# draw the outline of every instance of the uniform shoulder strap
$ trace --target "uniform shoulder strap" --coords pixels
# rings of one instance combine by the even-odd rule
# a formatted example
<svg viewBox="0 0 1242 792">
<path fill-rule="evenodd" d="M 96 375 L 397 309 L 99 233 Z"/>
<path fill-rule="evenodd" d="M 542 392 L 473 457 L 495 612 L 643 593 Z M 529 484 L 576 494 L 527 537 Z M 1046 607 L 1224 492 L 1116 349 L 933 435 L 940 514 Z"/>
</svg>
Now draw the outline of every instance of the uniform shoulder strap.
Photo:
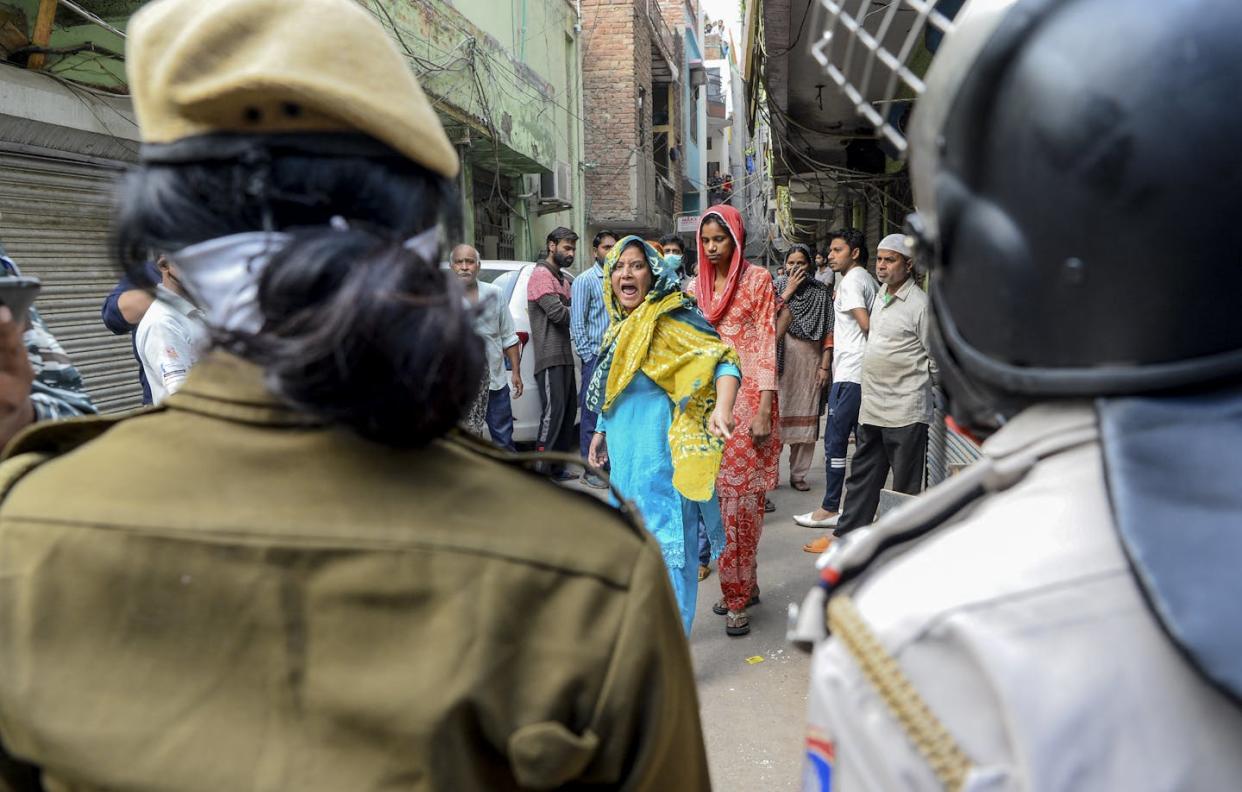
<svg viewBox="0 0 1242 792">
<path fill-rule="evenodd" d="M 518 469 L 549 483 L 547 476 L 540 472 L 540 464 L 557 464 L 581 468 L 592 473 L 607 483 L 617 506 L 610 505 L 591 495 L 568 488 L 558 488 L 568 495 L 586 500 L 614 514 L 619 514 L 633 531 L 640 536 L 645 536 L 645 524 L 640 512 L 632 502 L 624 498 L 612 484 L 607 473 L 591 466 L 579 456 L 567 453 L 547 452 L 510 452 L 483 441 L 465 432 L 454 430 L 444 440 L 470 452 Z"/>
<path fill-rule="evenodd" d="M 118 423 L 131 417 L 161 411 L 164 407 L 155 407 L 118 415 L 77 417 L 37 423 L 28 427 L 17 435 L 4 450 L 2 459 L 6 460 L 28 453 L 42 453 L 55 456 L 65 453 L 97 438 Z"/>
</svg>

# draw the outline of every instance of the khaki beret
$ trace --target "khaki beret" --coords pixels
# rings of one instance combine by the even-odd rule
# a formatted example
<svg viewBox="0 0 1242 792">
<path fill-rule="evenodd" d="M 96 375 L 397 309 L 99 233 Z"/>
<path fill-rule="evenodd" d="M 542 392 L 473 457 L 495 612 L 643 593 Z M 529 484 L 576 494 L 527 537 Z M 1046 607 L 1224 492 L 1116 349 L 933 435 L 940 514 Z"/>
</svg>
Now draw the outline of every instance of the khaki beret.
<svg viewBox="0 0 1242 792">
<path fill-rule="evenodd" d="M 145 149 L 213 134 L 363 133 L 428 169 L 450 179 L 458 175 L 459 158 L 406 60 L 377 20 L 354 0 L 157 0 L 134 14 L 128 29 L 127 74 Z"/>
</svg>

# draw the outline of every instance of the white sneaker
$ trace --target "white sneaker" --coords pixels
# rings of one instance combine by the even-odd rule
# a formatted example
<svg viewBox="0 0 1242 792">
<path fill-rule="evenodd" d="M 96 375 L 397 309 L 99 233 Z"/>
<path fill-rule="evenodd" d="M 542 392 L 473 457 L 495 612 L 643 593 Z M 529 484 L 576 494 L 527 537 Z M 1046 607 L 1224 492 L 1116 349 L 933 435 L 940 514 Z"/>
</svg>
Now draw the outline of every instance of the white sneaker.
<svg viewBox="0 0 1242 792">
<path fill-rule="evenodd" d="M 815 529 L 835 527 L 838 523 L 840 515 L 839 513 L 827 518 L 820 520 L 813 519 L 814 511 L 803 514 L 793 516 L 795 523 L 801 526 Z"/>
</svg>

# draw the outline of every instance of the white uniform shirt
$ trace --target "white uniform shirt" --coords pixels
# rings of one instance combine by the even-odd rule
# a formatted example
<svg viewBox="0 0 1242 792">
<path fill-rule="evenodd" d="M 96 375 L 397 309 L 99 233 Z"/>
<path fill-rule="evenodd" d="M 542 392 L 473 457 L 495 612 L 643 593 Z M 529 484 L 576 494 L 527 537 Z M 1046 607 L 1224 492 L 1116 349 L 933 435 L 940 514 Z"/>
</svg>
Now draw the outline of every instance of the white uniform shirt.
<svg viewBox="0 0 1242 792">
<path fill-rule="evenodd" d="M 860 308 L 870 314 L 877 290 L 876 281 L 863 266 L 855 266 L 842 277 L 836 289 L 834 303 L 833 364 L 833 381 L 861 384 L 864 352 L 866 348 L 867 338 L 851 311 Z"/>
<path fill-rule="evenodd" d="M 877 561 L 854 590 L 847 590 L 872 633 L 973 765 L 963 789 L 1080 792 L 1087 790 L 1238 790 L 1242 771 L 1242 712 L 1193 669 L 1163 632 L 1134 579 L 1113 525 L 1094 413 L 1089 403 L 1039 406 L 1024 411 L 983 445 L 985 457 L 1015 461 L 1039 448 L 1064 447 L 1041 460 L 1011 489 L 975 501 L 950 524 L 936 529 L 923 541 Z M 809 703 L 808 763 L 803 787 L 818 790 L 830 776 L 831 788 L 853 792 L 942 789 L 930 768 L 840 639 L 830 638 L 815 647 Z"/>
<path fill-rule="evenodd" d="M 156 288 L 157 297 L 139 323 L 136 334 L 136 346 L 150 386 L 153 404 L 157 404 L 180 388 L 191 368 L 208 345 L 209 336 L 204 319 L 204 313 L 184 298 L 158 284 Z"/>
<path fill-rule="evenodd" d="M 501 304 L 503 300 L 503 291 L 493 284 L 478 282 L 478 312 L 475 317 L 474 326 L 476 332 L 484 341 L 488 370 L 489 390 L 494 391 L 500 390 L 509 384 L 509 376 L 504 366 L 504 349 L 519 343 L 509 306 Z"/>
</svg>

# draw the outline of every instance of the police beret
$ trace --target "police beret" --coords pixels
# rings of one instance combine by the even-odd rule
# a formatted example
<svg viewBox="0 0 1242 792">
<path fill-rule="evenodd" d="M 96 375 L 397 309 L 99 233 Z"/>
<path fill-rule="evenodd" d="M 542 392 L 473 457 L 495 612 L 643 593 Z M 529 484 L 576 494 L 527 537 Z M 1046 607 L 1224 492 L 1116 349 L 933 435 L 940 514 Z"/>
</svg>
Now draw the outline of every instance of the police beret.
<svg viewBox="0 0 1242 792">
<path fill-rule="evenodd" d="M 368 137 L 447 179 L 458 175 L 459 160 L 428 100 L 405 59 L 378 21 L 355 1 L 336 0 L 157 0 L 136 13 L 128 26 L 127 73 L 142 137 L 144 159 L 165 160 L 178 143 L 225 138 L 234 133 L 287 139 L 318 132 L 320 139 Z"/>
</svg>

